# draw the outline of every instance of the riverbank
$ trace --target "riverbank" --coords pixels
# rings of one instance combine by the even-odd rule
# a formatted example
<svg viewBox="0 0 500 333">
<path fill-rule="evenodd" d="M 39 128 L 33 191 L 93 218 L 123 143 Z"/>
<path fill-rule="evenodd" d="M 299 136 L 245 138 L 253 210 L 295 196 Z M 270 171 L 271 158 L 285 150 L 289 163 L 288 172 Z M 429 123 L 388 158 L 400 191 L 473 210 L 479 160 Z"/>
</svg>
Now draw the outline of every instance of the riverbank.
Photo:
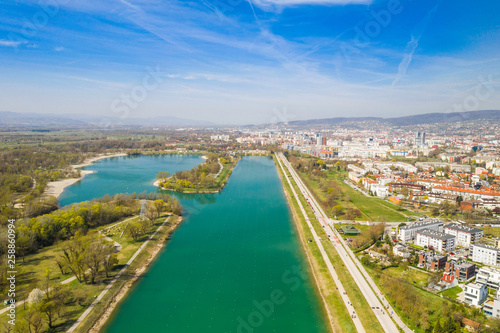
<svg viewBox="0 0 500 333">
<path fill-rule="evenodd" d="M 44 196 L 54 196 L 57 198 L 62 194 L 65 188 L 79 181 L 89 174 L 94 172 L 90 170 L 80 170 L 80 177 L 76 178 L 69 178 L 51 182 L 48 183 L 44 191 Z M 119 153 L 111 155 L 103 155 L 90 158 L 85 160 L 83 163 L 71 166 L 75 171 L 83 167 L 89 166 L 93 163 L 99 160 L 113 157 L 126 156 L 128 155 L 124 153 Z"/>
<path fill-rule="evenodd" d="M 93 332 L 97 333 L 101 331 L 108 321 L 112 316 L 114 312 L 129 292 L 135 285 L 138 280 L 145 274 L 150 266 L 157 258 L 162 249 L 164 249 L 167 242 L 171 235 L 180 225 L 183 220 L 182 216 L 177 216 L 176 218 L 168 228 L 162 231 L 160 231 L 162 227 L 160 226 L 158 230 L 159 238 L 157 243 L 151 244 L 145 248 L 145 257 L 144 261 L 131 264 L 128 275 L 126 274 L 128 278 L 101 302 L 102 306 L 99 312 L 95 312 L 93 315 L 89 315 L 88 319 L 80 326 L 78 331 L 85 332 Z M 137 265 L 136 267 L 132 265 Z"/>
<path fill-rule="evenodd" d="M 326 272 L 327 270 L 326 266 L 322 260 L 317 246 L 313 243 L 309 243 L 305 240 L 314 238 L 304 220 L 298 212 L 299 208 L 292 198 L 291 190 L 283 177 L 288 177 L 282 171 L 275 156 L 273 157 L 282 184 L 284 193 L 290 210 L 292 214 L 295 229 L 298 234 L 298 238 L 302 246 L 302 250 L 306 258 L 309 265 L 309 273 L 315 283 L 315 290 L 322 303 L 322 308 L 325 320 L 328 322 L 328 326 L 332 332 L 336 332 L 351 331 L 355 327 L 345 324 L 351 321 L 341 300 L 335 283 Z"/>
</svg>

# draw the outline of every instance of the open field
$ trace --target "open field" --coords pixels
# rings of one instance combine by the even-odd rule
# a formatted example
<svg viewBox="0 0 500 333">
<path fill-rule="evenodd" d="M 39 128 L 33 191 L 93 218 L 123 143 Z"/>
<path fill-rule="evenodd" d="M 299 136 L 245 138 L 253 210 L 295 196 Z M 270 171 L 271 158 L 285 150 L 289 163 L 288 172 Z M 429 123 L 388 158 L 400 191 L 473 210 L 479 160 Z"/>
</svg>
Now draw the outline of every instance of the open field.
<svg viewBox="0 0 500 333">
<path fill-rule="evenodd" d="M 489 235 L 495 237 L 500 237 L 500 228 L 498 227 L 479 227 L 479 229 L 482 229 L 484 234 L 485 235 Z"/>
<path fill-rule="evenodd" d="M 344 183 L 342 179 L 346 176 L 347 172 L 325 171 L 327 176 L 325 180 L 319 179 L 312 179 L 306 174 L 300 171 L 299 173 L 304 181 L 318 199 L 324 204 L 327 198 L 325 192 L 320 189 L 320 183 L 324 181 L 329 181 L 334 182 L 337 187 L 341 190 L 342 194 L 338 202 L 344 209 L 352 208 L 359 209 L 363 215 L 355 218 L 358 220 L 397 222 L 407 220 L 407 216 L 418 216 L 421 214 L 404 209 L 401 212 L 397 206 L 378 198 L 365 196 L 363 193 L 355 190 L 348 185 Z M 332 207 L 326 207 L 325 211 L 329 213 Z"/>
</svg>

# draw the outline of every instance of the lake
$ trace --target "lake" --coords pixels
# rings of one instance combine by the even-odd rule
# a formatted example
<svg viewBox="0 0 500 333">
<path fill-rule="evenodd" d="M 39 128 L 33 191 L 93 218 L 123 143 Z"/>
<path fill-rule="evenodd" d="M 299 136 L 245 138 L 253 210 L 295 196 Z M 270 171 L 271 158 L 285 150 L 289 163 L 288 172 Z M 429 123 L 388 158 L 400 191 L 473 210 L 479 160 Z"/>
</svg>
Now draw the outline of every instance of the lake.
<svg viewBox="0 0 500 333">
<path fill-rule="evenodd" d="M 327 332 L 320 304 L 307 270 L 307 265 L 293 225 L 293 221 L 273 159 L 269 157 L 243 157 L 236 167 L 223 191 L 216 194 L 176 194 L 184 208 L 184 220 L 163 251 L 144 276 L 129 293 L 105 328 L 106 332 L 231 332 L 245 333 L 258 332 Z M 197 155 L 158 155 L 156 156 L 120 157 L 102 160 L 85 169 L 98 171 L 85 177 L 82 181 L 67 188 L 60 198 L 60 203 L 64 205 L 110 194 L 126 192 L 158 191 L 152 184 L 158 171 L 174 171 L 188 169 L 204 161 Z"/>
</svg>

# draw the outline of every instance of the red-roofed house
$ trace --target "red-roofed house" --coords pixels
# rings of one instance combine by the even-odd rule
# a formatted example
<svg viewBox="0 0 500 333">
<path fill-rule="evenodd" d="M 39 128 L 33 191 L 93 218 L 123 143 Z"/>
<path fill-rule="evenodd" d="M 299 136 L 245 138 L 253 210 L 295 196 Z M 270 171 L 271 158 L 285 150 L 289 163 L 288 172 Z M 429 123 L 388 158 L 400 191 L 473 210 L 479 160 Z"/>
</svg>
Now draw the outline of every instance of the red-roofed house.
<svg viewBox="0 0 500 333">
<path fill-rule="evenodd" d="M 458 279 L 454 276 L 450 274 L 444 274 L 439 283 L 433 288 L 440 290 L 445 290 L 454 287 L 458 285 Z"/>
</svg>

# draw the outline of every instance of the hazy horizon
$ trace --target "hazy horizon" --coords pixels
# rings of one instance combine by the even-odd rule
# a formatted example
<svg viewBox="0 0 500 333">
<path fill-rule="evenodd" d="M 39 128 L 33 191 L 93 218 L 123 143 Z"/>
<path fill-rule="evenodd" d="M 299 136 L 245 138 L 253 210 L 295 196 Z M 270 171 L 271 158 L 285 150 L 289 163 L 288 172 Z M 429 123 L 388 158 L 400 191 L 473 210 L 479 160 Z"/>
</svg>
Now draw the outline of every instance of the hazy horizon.
<svg viewBox="0 0 500 333">
<path fill-rule="evenodd" d="M 0 111 L 53 114 L 82 114 L 112 118 L 148 118 L 166 116 L 210 122 L 217 124 L 257 124 L 307 119 L 357 116 L 394 117 L 427 113 L 500 109 L 498 69 L 500 32 L 497 14 L 500 4 L 491 0 L 471 6 L 465 1 L 275 0 L 221 0 L 196 3 L 177 1 L 135 1 L 87 2 L 50 0 L 37 3 L 22 0 L 12 4 L 4 2 L 1 17 L 4 23 L 0 30 L 0 49 L 2 78 Z"/>
</svg>

